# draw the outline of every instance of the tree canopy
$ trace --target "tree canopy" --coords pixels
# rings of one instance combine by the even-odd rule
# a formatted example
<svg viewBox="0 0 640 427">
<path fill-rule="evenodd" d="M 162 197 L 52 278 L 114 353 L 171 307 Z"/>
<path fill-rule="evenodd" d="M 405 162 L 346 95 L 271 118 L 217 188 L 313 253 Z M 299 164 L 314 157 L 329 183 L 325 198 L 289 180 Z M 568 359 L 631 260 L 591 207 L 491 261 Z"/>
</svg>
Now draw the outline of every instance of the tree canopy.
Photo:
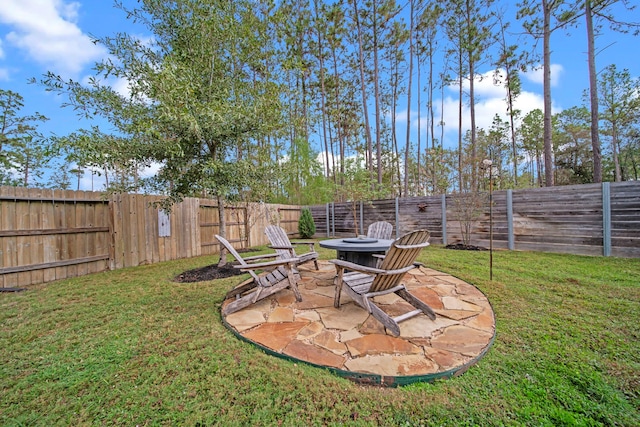
<svg viewBox="0 0 640 427">
<path fill-rule="evenodd" d="M 115 2 L 129 18 L 141 27 L 144 38 L 133 33 L 119 33 L 94 40 L 108 49 L 109 57 L 96 64 L 93 77 L 77 82 L 49 72 L 40 82 L 46 89 L 65 95 L 66 105 L 94 124 L 55 139 L 55 146 L 78 175 L 86 168 L 106 174 L 110 188 L 119 191 L 149 190 L 168 195 L 167 205 L 191 195 L 310 204 L 351 199 L 354 171 L 378 198 L 473 191 L 480 187 L 479 164 L 488 157 L 501 168 L 499 188 L 560 184 L 598 180 L 599 143 L 581 133 L 577 142 L 574 125 L 601 124 L 603 180 L 633 179 L 638 169 L 638 109 L 624 108 L 625 117 L 613 131 L 605 93 L 596 100 L 603 113 L 599 115 L 591 100 L 589 117 L 552 112 L 548 67 L 556 30 L 571 31 L 571 25 L 585 14 L 583 1 L 547 1 L 541 13 L 536 2 L 522 0 L 517 6 L 500 0 L 448 1 L 437 7 L 425 0 L 412 0 L 405 5 L 395 1 L 247 0 L 233 1 L 141 0 L 131 10 L 122 2 Z M 487 130 L 475 125 L 476 105 L 480 102 L 473 85 L 489 74 L 505 92 L 505 119 L 497 118 Z M 545 66 L 545 109 L 522 114 L 514 105 L 521 92 L 521 73 L 541 64 Z M 445 145 L 444 96 L 446 87 L 458 89 L 457 124 L 457 146 Z M 613 15 L 612 2 L 591 2 L 598 22 L 622 22 Z M 154 178 L 142 179 L 137 176 L 145 166 L 157 169 Z M 427 123 L 420 123 L 416 131 L 411 119 L 415 111 Z M 517 17 L 510 21 L 503 19 L 506 6 Z M 636 80 L 630 79 L 629 95 L 638 93 Z M 463 128 L 464 114 L 470 117 L 471 129 Z M 397 135 L 403 126 L 407 130 L 404 140 Z M 406 110 L 407 122 L 395 122 Z M 541 50 L 536 41 L 545 39 Z M 601 71 L 600 80 L 610 75 Z M 441 105 L 435 105 L 438 91 Z"/>
</svg>

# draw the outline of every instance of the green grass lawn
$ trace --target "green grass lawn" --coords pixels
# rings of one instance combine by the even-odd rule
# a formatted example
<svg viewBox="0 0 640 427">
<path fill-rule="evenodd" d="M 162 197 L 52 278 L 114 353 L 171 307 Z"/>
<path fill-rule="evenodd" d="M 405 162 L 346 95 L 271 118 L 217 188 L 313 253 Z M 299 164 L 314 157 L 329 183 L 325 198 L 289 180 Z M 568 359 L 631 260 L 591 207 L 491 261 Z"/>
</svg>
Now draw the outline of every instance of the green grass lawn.
<svg viewBox="0 0 640 427">
<path fill-rule="evenodd" d="M 494 252 L 493 281 L 489 281 L 489 252 L 452 251 L 430 246 L 419 258 L 427 265 L 473 283 L 486 294 L 493 305 L 497 320 L 497 338 L 487 355 L 461 377 L 393 389 L 360 386 L 320 369 L 270 356 L 238 339 L 222 325 L 219 308 L 226 291 L 241 281 L 241 277 L 189 284 L 171 282 L 173 277 L 183 271 L 213 263 L 214 257 L 203 257 L 102 273 L 33 287 L 22 293 L 0 293 L 0 390 L 0 426 L 39 425 L 341 425 L 554 425 L 640 425 L 640 260 L 518 252 Z M 330 259 L 335 252 L 319 249 L 323 259 Z"/>
</svg>

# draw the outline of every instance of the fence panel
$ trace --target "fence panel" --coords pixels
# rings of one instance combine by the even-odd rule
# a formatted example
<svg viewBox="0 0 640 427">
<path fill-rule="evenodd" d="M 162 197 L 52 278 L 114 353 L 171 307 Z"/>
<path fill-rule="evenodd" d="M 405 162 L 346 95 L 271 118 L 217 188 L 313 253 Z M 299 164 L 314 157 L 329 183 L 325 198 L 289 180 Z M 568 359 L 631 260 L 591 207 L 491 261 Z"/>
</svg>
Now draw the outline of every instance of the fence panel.
<svg viewBox="0 0 640 427">
<path fill-rule="evenodd" d="M 101 242 L 108 238 L 110 230 L 108 213 L 109 209 L 108 202 L 102 199 L 100 193 L 94 193 L 9 187 L 0 187 L 0 288 L 14 288 L 101 271 L 108 269 L 109 247 L 95 242 Z"/>
<path fill-rule="evenodd" d="M 427 229 L 431 232 L 430 242 L 435 243 L 442 243 L 442 200 L 440 196 L 430 196 L 426 197 L 407 198 L 399 199 L 399 210 L 401 229 L 397 235 L 401 235 L 413 230 L 422 229 Z"/>
<path fill-rule="evenodd" d="M 593 255 L 601 255 L 603 230 L 602 223 L 602 186 L 598 184 L 589 185 L 554 187 L 514 192 L 513 197 L 514 221 L 514 232 L 516 245 L 518 249 Z"/>
<path fill-rule="evenodd" d="M 198 220 L 200 199 L 188 198 L 174 205 L 169 213 L 165 213 L 157 205 L 163 198 L 159 196 L 128 194 L 118 194 L 111 197 L 113 225 L 114 268 L 128 267 L 197 256 L 201 254 L 200 228 Z M 160 218 L 167 223 L 161 223 Z"/>
<path fill-rule="evenodd" d="M 629 257 L 640 257 L 640 183 L 633 182 L 611 184 L 611 226 L 612 256 Z"/>
<path fill-rule="evenodd" d="M 214 236 L 219 230 L 217 202 L 206 199 L 188 198 L 172 207 L 169 214 L 156 207 L 163 197 L 132 194 L 116 194 L 107 199 L 104 193 L 91 192 L 0 187 L 0 287 L 13 288 L 102 271 L 216 253 L 220 250 Z M 256 204 L 227 206 L 225 210 L 227 225 L 227 236 L 239 247 L 267 244 L 264 227 L 271 223 L 279 223 L 290 233 L 296 233 L 301 208 L 284 205 Z"/>
<path fill-rule="evenodd" d="M 625 182 L 619 183 L 591 184 L 520 190 L 511 190 L 511 211 L 507 210 L 507 191 L 492 191 L 492 204 L 483 203 L 477 218 L 471 220 L 470 245 L 508 249 L 512 239 L 513 249 L 570 253 L 586 255 L 608 255 L 606 248 L 610 244 L 610 255 L 625 257 L 640 257 L 640 182 Z M 311 211 L 317 226 L 317 236 L 354 235 L 356 222 L 364 225 L 364 231 L 371 222 L 382 220 L 392 223 L 398 235 L 414 229 L 425 228 L 431 231 L 433 243 L 457 243 L 463 241 L 462 223 L 456 215 L 455 195 L 449 195 L 445 197 L 446 213 L 443 219 L 442 196 L 436 196 L 398 199 L 396 212 L 396 199 L 376 200 L 356 208 L 356 219 L 353 215 L 353 203 L 341 203 L 312 206 Z M 446 242 L 443 242 L 443 223 L 446 230 Z M 610 243 L 607 233 L 610 228 Z"/>
</svg>

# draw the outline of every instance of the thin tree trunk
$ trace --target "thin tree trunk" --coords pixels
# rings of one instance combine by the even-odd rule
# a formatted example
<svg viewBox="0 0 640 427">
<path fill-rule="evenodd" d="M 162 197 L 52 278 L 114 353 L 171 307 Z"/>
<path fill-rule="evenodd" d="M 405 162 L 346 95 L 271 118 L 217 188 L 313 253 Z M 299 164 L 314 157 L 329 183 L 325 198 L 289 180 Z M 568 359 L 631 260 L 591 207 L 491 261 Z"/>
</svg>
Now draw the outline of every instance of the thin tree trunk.
<svg viewBox="0 0 640 427">
<path fill-rule="evenodd" d="M 611 146 L 612 150 L 612 155 L 614 164 L 615 178 L 615 182 L 621 182 L 621 176 L 622 176 L 620 163 L 619 160 L 619 135 L 617 123 L 613 123 L 612 130 L 612 142 Z"/>
<path fill-rule="evenodd" d="M 420 93 L 421 95 L 420 81 L 421 83 L 420 75 L 421 71 L 420 62 L 420 58 L 419 53 L 416 58 L 417 60 L 417 85 L 418 89 L 417 94 L 417 149 L 416 154 L 417 172 L 415 178 L 416 187 L 415 188 L 415 195 L 423 195 L 420 186 L 422 177 L 420 172 L 421 168 L 421 162 L 420 164 L 421 156 L 421 98 Z"/>
<path fill-rule="evenodd" d="M 593 159 L 593 183 L 602 183 L 602 163 L 601 146 L 599 136 L 599 120 L 598 99 L 597 78 L 595 56 L 595 46 L 591 0 L 585 0 L 585 13 L 587 30 L 588 52 L 588 62 L 590 91 L 591 127 L 591 136 Z"/>
<path fill-rule="evenodd" d="M 377 180 L 378 184 L 382 184 L 382 178 L 383 174 L 382 167 L 381 127 L 380 99 L 379 76 L 378 40 L 378 29 L 377 2 L 373 0 L 373 43 L 374 65 L 374 86 L 375 108 L 376 136 L 377 175 Z"/>
<path fill-rule="evenodd" d="M 345 145 L 345 139 L 342 133 L 342 119 L 343 121 L 340 99 L 340 77 L 338 69 L 338 64 L 335 47 L 332 46 L 332 55 L 334 68 L 335 84 L 335 108 L 338 113 L 336 129 L 339 144 L 340 162 L 340 184 L 344 185 L 344 167 Z M 335 182 L 336 169 L 335 158 L 335 154 L 333 159 L 334 175 L 334 184 Z M 332 155 L 334 154 L 332 148 Z"/>
<path fill-rule="evenodd" d="M 409 61 L 407 97 L 407 116 L 406 139 L 404 162 L 404 196 L 408 198 L 409 168 L 409 159 L 411 120 L 411 103 L 412 87 L 413 65 L 413 57 L 414 53 L 413 38 L 414 14 L 414 0 L 410 0 L 410 14 L 409 37 Z"/>
<path fill-rule="evenodd" d="M 327 139 L 327 126 L 326 101 L 325 103 L 326 96 L 324 72 L 324 61 L 323 42 L 322 35 L 318 26 L 320 23 L 320 18 L 318 12 L 318 0 L 314 0 L 314 6 L 316 18 L 315 26 L 316 30 L 318 46 L 318 56 L 320 71 L 321 101 L 321 111 L 322 117 L 323 137 L 325 150 L 326 174 L 328 180 L 330 176 L 329 153 L 329 145 Z"/>
<path fill-rule="evenodd" d="M 551 92 L 551 73 L 550 41 L 551 31 L 550 27 L 551 15 L 550 5 L 548 0 L 542 0 L 544 15 L 543 46 L 543 71 L 544 111 L 544 160 L 545 186 L 549 187 L 554 186 L 554 173 L 553 156 L 552 133 L 552 115 Z"/>
<path fill-rule="evenodd" d="M 473 41 L 470 36 L 467 42 L 469 45 L 467 52 L 468 57 L 469 75 L 469 92 L 470 114 L 471 147 L 471 187 L 472 191 L 477 191 L 477 153 L 476 128 L 474 83 L 475 73 L 475 62 L 473 48 L 470 46 Z M 469 0 L 466 0 L 466 11 L 467 31 L 471 31 L 472 27 L 470 12 L 471 14 Z"/>
<path fill-rule="evenodd" d="M 400 167 L 399 160 L 400 156 L 397 138 L 396 116 L 398 92 L 399 80 L 399 63 L 398 58 L 395 52 L 390 52 L 391 69 L 393 70 L 392 79 L 392 115 L 391 119 L 392 123 L 391 126 L 392 130 L 391 130 L 395 163 L 395 170 L 400 196 L 402 196 L 402 182 L 400 172 Z M 395 196 L 395 187 L 393 184 L 392 186 Z"/>
<path fill-rule="evenodd" d="M 515 97 L 512 86 L 512 75 L 513 71 L 511 68 L 510 61 L 506 54 L 508 49 L 505 34 L 505 27 L 501 18 L 500 20 L 502 43 L 502 47 L 505 57 L 504 66 L 505 64 L 506 81 L 507 97 L 507 104 L 510 126 L 513 168 L 514 186 L 517 187 L 518 179 L 518 164 L 517 141 L 515 122 L 514 118 L 515 114 L 514 105 L 515 101 Z"/>
<path fill-rule="evenodd" d="M 459 185 L 459 192 L 463 192 L 463 172 L 462 168 L 463 164 L 463 147 L 462 124 L 463 116 L 462 118 L 463 108 L 463 88 L 462 65 L 463 67 L 462 58 L 462 52 L 463 51 L 459 50 L 459 61 L 458 63 L 460 72 L 459 75 L 459 92 L 458 115 L 458 163 Z"/>
<path fill-rule="evenodd" d="M 430 129 L 431 143 L 431 149 L 432 147 L 431 155 L 433 163 L 432 178 L 431 176 L 432 182 L 433 194 L 436 194 L 436 186 L 437 176 L 436 171 L 435 140 L 434 136 L 435 134 L 434 116 L 435 116 L 433 104 L 433 94 L 434 90 L 433 73 L 433 48 L 431 40 L 429 40 L 429 57 L 428 98 L 428 129 Z M 425 147 L 429 147 L 429 135 L 427 130 L 426 136 Z M 430 159 L 425 159 L 425 165 L 428 160 Z"/>
<path fill-rule="evenodd" d="M 364 55 L 363 48 L 362 31 L 359 18 L 359 13 L 357 5 L 357 0 L 353 0 L 354 10 L 354 19 L 356 24 L 358 36 L 359 60 L 359 64 L 361 87 L 363 110 L 365 125 L 365 132 L 367 147 L 367 157 L 368 168 L 371 173 L 373 173 L 372 144 L 372 139 L 367 104 L 367 99 L 365 78 L 364 65 Z"/>
<path fill-rule="evenodd" d="M 219 220 L 219 230 L 218 234 L 222 237 L 226 239 L 226 217 L 225 212 L 224 199 L 221 195 L 217 195 L 217 199 Z M 227 264 L 227 251 L 225 247 L 220 243 L 220 259 L 218 265 L 219 267 L 223 266 Z"/>
</svg>

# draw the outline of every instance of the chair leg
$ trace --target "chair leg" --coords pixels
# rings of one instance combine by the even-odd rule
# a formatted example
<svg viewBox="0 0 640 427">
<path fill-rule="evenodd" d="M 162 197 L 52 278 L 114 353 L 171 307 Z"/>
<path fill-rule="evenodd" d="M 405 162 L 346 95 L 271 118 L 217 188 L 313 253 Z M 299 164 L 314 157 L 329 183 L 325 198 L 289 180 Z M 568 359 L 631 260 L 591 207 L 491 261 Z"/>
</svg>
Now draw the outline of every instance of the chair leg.
<svg viewBox="0 0 640 427">
<path fill-rule="evenodd" d="M 319 267 L 317 259 L 315 259 L 314 262 L 315 268 L 317 272 L 319 269 Z"/>
<path fill-rule="evenodd" d="M 430 307 L 422 301 L 417 298 L 404 289 L 399 290 L 395 293 L 416 308 L 422 310 L 422 312 L 426 314 L 431 320 L 435 320 L 436 315 L 432 308 Z"/>
<path fill-rule="evenodd" d="M 340 304 L 341 293 L 343 284 L 343 279 L 344 269 L 337 266 L 336 267 L 337 271 L 337 275 L 334 279 L 335 291 L 334 302 L 334 306 L 335 308 L 339 308 Z"/>
<path fill-rule="evenodd" d="M 372 315 L 386 327 L 393 336 L 398 337 L 400 334 L 400 329 L 398 324 L 387 314 L 375 304 L 371 303 L 369 305 L 369 310 Z"/>
<path fill-rule="evenodd" d="M 292 269 L 288 269 L 287 271 L 287 275 L 289 283 L 289 286 L 293 292 L 295 296 L 297 302 L 303 301 L 302 300 L 302 298 L 296 283 L 295 274 Z"/>
</svg>

